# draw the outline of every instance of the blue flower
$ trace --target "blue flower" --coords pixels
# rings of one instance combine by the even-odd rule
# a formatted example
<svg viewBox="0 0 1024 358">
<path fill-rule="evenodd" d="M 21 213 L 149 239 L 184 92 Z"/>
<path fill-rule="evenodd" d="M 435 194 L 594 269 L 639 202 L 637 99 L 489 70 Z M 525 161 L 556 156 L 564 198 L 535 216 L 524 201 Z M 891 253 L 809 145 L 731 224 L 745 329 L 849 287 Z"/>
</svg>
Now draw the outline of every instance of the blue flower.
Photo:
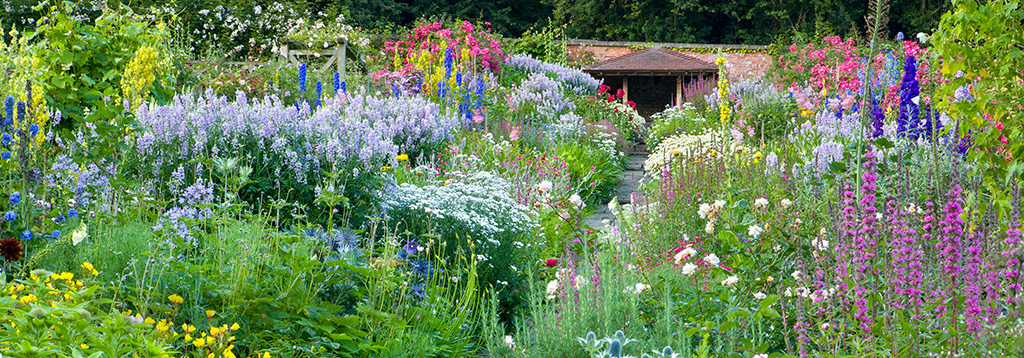
<svg viewBox="0 0 1024 358">
<path fill-rule="evenodd" d="M 7 211 L 4 215 L 4 220 L 6 220 L 8 222 L 12 222 L 17 219 L 17 214 L 13 211 Z"/>
<path fill-rule="evenodd" d="M 10 195 L 9 201 L 10 205 L 16 205 L 20 202 L 21 198 L 21 196 L 20 192 L 15 192 L 11 194 Z"/>
<path fill-rule="evenodd" d="M 299 83 L 299 90 L 303 92 L 306 90 L 307 69 L 307 65 L 305 63 L 301 63 L 299 66 L 299 75 L 298 73 L 299 79 L 298 77 Z"/>
<path fill-rule="evenodd" d="M 26 105 L 24 101 L 18 101 L 17 106 L 17 121 L 22 123 L 25 119 L 26 113 Z"/>
<path fill-rule="evenodd" d="M 316 106 L 319 107 L 321 106 L 322 90 L 322 82 L 317 80 L 316 85 L 317 98 L 316 101 Z"/>
<path fill-rule="evenodd" d="M 337 95 L 339 92 L 341 88 L 340 73 L 336 72 L 334 75 L 334 78 L 333 83 L 335 95 Z"/>
<path fill-rule="evenodd" d="M 424 278 L 428 278 L 432 275 L 433 271 L 430 263 L 425 260 L 417 259 L 410 262 L 412 272 L 417 275 Z"/>
<path fill-rule="evenodd" d="M 5 127 L 11 125 L 13 122 L 14 111 L 15 101 L 14 97 L 10 95 L 6 97 L 4 105 L 5 109 L 5 117 L 3 121 L 3 126 Z"/>
<path fill-rule="evenodd" d="M 26 230 L 22 233 L 21 238 L 22 240 L 27 241 L 32 239 L 33 235 L 31 231 L 27 230 Z"/>
<path fill-rule="evenodd" d="M 902 32 L 898 32 L 897 37 L 896 35 L 896 40 L 899 41 L 903 41 L 904 39 L 904 34 Z"/>
<path fill-rule="evenodd" d="M 49 236 L 55 239 L 59 238 L 63 235 L 62 234 L 60 230 L 54 230 Z"/>
<path fill-rule="evenodd" d="M 72 208 L 71 210 L 70 208 L 67 214 L 68 216 L 69 217 L 73 219 L 78 217 L 78 213 L 76 209 Z"/>
<path fill-rule="evenodd" d="M 30 126 L 30 130 L 29 128 L 32 137 L 34 137 L 38 135 L 39 131 L 39 125 L 34 123 Z"/>
<path fill-rule="evenodd" d="M 411 293 L 416 297 L 421 300 L 425 298 L 426 296 L 425 289 L 425 284 L 423 283 L 418 283 L 411 286 Z"/>
<path fill-rule="evenodd" d="M 10 133 L 4 132 L 2 138 L 2 144 L 6 146 L 11 144 L 11 143 L 13 139 Z"/>
<path fill-rule="evenodd" d="M 11 159 L 12 156 L 10 151 L 2 151 L 4 152 L 0 153 L 0 159 L 8 160 Z"/>
</svg>

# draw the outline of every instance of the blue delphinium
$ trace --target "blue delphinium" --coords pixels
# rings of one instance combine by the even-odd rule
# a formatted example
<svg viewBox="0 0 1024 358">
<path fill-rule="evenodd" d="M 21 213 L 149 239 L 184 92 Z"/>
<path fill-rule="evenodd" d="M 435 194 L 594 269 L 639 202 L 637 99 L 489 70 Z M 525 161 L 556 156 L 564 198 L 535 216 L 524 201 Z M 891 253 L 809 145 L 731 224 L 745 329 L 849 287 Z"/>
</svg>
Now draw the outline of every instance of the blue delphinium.
<svg viewBox="0 0 1024 358">
<path fill-rule="evenodd" d="M 26 241 L 31 240 L 33 236 L 32 232 L 29 230 L 24 230 L 21 236 L 21 240 Z"/>
<path fill-rule="evenodd" d="M 5 117 L 2 123 L 4 127 L 9 126 L 13 123 L 14 109 L 15 105 L 15 101 L 14 97 L 10 95 L 6 97 L 4 105 L 5 109 Z"/>
<path fill-rule="evenodd" d="M 909 134 L 912 139 L 916 139 L 919 122 L 919 110 L 918 106 L 914 101 L 920 94 L 918 81 L 916 80 L 917 66 L 916 59 L 912 56 L 908 56 L 906 62 L 904 69 L 904 73 L 901 84 L 900 94 L 901 98 L 899 116 L 897 122 L 897 133 L 901 136 Z"/>
<path fill-rule="evenodd" d="M 4 220 L 8 222 L 12 222 L 16 220 L 17 216 L 17 214 L 13 211 L 7 211 L 4 215 Z"/>
<path fill-rule="evenodd" d="M 333 86 L 335 95 L 339 94 L 341 88 L 340 73 L 336 72 L 334 75 Z"/>
<path fill-rule="evenodd" d="M 347 90 L 346 81 L 341 81 L 340 85 L 340 89 L 342 92 L 343 93 L 347 92 Z"/>
<path fill-rule="evenodd" d="M 456 76 L 456 84 L 458 87 L 462 87 L 463 83 L 463 76 L 461 72 L 457 72 L 455 78 Z"/>
<path fill-rule="evenodd" d="M 307 65 L 305 63 L 301 63 L 299 66 L 298 81 L 299 79 L 299 90 L 303 92 L 306 90 L 307 69 Z"/>
<path fill-rule="evenodd" d="M 26 106 L 25 102 L 21 101 L 20 100 L 17 104 L 17 120 L 19 123 L 24 121 L 26 116 Z"/>
<path fill-rule="evenodd" d="M 0 159 L 6 160 L 10 160 L 12 157 L 11 152 L 9 151 L 2 151 L 4 152 L 0 153 Z"/>
<path fill-rule="evenodd" d="M 453 63 L 454 59 L 453 52 L 451 47 L 446 49 L 444 61 L 444 65 L 445 75 L 444 79 L 448 79 L 452 77 Z"/>
<path fill-rule="evenodd" d="M 57 239 L 61 237 L 62 235 L 61 231 L 59 230 L 54 230 L 50 235 L 51 238 Z"/>
<path fill-rule="evenodd" d="M 486 88 L 485 89 L 485 84 L 483 76 L 478 75 L 476 79 L 476 109 L 480 109 L 482 106 Z"/>
<path fill-rule="evenodd" d="M 40 129 L 38 124 L 33 123 L 30 127 L 29 129 L 30 133 L 33 138 L 37 136 L 39 132 Z"/>
<path fill-rule="evenodd" d="M 69 218 L 74 219 L 78 217 L 78 213 L 76 209 L 73 208 L 68 210 L 68 214 L 67 214 Z"/>
<path fill-rule="evenodd" d="M 20 192 L 15 192 L 11 194 L 10 195 L 9 202 L 11 206 L 16 205 L 20 202 L 21 198 L 21 196 Z"/>
<path fill-rule="evenodd" d="M 896 40 L 899 41 L 903 41 L 904 39 L 905 38 L 903 33 L 902 32 L 898 32 L 897 37 L 896 35 Z"/>
<path fill-rule="evenodd" d="M 316 100 L 316 106 L 318 109 L 321 105 L 322 93 L 322 82 L 318 80 L 316 84 L 317 99 Z"/>
<path fill-rule="evenodd" d="M 13 138 L 10 133 L 5 132 L 2 136 L 2 144 L 6 146 L 11 144 L 11 143 L 13 140 Z"/>
</svg>

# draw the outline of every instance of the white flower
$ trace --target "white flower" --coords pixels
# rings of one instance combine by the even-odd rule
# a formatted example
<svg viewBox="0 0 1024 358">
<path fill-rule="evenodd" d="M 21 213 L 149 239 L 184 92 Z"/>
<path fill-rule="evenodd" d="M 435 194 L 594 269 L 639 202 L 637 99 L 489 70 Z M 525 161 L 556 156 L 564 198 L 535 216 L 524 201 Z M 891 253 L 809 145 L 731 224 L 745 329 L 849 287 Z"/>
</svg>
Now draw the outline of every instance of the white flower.
<svg viewBox="0 0 1024 358">
<path fill-rule="evenodd" d="M 547 285 L 546 290 L 547 294 L 551 295 L 558 291 L 559 285 L 559 281 L 557 280 L 558 279 L 550 281 Z"/>
<path fill-rule="evenodd" d="M 688 247 L 679 252 L 674 256 L 675 262 L 676 264 L 680 264 L 682 261 L 687 259 L 696 255 L 696 250 L 690 247 Z"/>
<path fill-rule="evenodd" d="M 784 210 L 787 209 L 793 205 L 793 202 L 789 199 L 785 199 L 781 200 L 780 204 Z"/>
<path fill-rule="evenodd" d="M 725 286 L 729 287 L 735 285 L 739 280 L 738 276 L 733 275 L 727 278 L 720 283 L 724 286 Z"/>
<path fill-rule="evenodd" d="M 916 36 L 918 40 L 921 44 L 925 44 L 926 41 L 928 37 L 926 34 L 922 33 L 919 32 Z"/>
<path fill-rule="evenodd" d="M 799 280 L 801 276 L 801 271 L 797 270 L 792 273 L 791 276 L 794 280 Z"/>
<path fill-rule="evenodd" d="M 685 275 L 689 276 L 694 274 L 695 273 L 698 266 L 692 263 L 688 263 L 682 266 L 682 273 Z"/>
<path fill-rule="evenodd" d="M 767 199 L 762 197 L 763 198 L 759 198 L 754 201 L 754 207 L 762 209 L 766 208 L 769 203 Z"/>
<path fill-rule="evenodd" d="M 762 353 L 763 354 L 758 354 L 753 356 L 752 358 L 767 358 L 769 357 L 768 354 Z"/>
<path fill-rule="evenodd" d="M 504 343 L 508 346 L 512 348 L 516 347 L 512 336 L 508 335 L 507 335 L 505 336 L 504 337 Z"/>
<path fill-rule="evenodd" d="M 762 292 L 758 292 L 753 295 L 756 299 L 762 300 L 766 298 L 768 296 Z"/>
<path fill-rule="evenodd" d="M 720 212 L 724 206 L 725 205 L 725 201 L 723 200 L 716 200 L 712 206 L 713 208 L 716 212 Z"/>
<path fill-rule="evenodd" d="M 73 232 L 72 237 L 72 242 L 75 247 L 85 239 L 89 237 L 87 230 L 87 226 L 83 223 L 78 229 Z"/>
<path fill-rule="evenodd" d="M 538 184 L 537 189 L 539 192 L 544 193 L 551 192 L 552 188 L 553 188 L 553 184 L 551 181 L 545 180 Z"/>
<path fill-rule="evenodd" d="M 828 249 L 830 242 L 827 240 L 823 238 L 817 238 L 811 240 L 811 246 L 820 251 L 824 251 Z"/>
<path fill-rule="evenodd" d="M 637 283 L 632 287 L 627 287 L 624 291 L 624 293 L 631 293 L 639 294 L 648 289 L 650 289 L 650 285 L 648 285 L 641 283 Z"/>
<path fill-rule="evenodd" d="M 704 257 L 703 260 L 707 263 L 712 266 L 716 266 L 720 263 L 720 259 L 713 253 L 711 253 Z"/>
<path fill-rule="evenodd" d="M 821 329 L 824 330 L 828 330 L 830 327 L 831 326 L 827 323 L 823 323 L 821 326 Z"/>
<path fill-rule="evenodd" d="M 759 236 L 763 231 L 761 227 L 756 224 L 753 224 L 748 227 L 748 235 L 755 238 Z"/>
<path fill-rule="evenodd" d="M 881 220 L 883 217 L 882 213 L 878 212 L 880 213 L 875 213 L 875 215 L 874 215 L 876 220 Z"/>
<path fill-rule="evenodd" d="M 711 210 L 711 206 L 709 204 L 705 203 L 701 203 L 699 206 L 698 211 L 699 218 L 706 219 L 708 215 Z"/>
<path fill-rule="evenodd" d="M 584 203 L 581 198 L 578 194 L 574 194 L 569 198 L 569 202 L 578 208 L 582 208 L 584 205 Z"/>
<path fill-rule="evenodd" d="M 713 234 L 715 230 L 715 227 L 714 222 L 709 221 L 706 225 L 705 228 L 705 232 L 709 234 Z"/>
</svg>

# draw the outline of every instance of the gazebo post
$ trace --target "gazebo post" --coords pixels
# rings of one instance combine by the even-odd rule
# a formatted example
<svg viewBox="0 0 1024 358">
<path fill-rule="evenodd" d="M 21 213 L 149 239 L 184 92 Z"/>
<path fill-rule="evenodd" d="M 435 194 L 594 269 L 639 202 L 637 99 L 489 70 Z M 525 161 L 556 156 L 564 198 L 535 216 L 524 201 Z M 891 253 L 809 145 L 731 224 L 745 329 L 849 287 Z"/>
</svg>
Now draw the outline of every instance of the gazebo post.
<svg viewBox="0 0 1024 358">
<path fill-rule="evenodd" d="M 623 98 L 623 102 L 627 102 L 628 100 L 628 93 L 629 95 L 628 86 L 628 76 L 623 76 L 623 83 L 622 88 L 624 93 Z"/>
<path fill-rule="evenodd" d="M 682 91 L 682 76 L 680 75 L 681 76 L 677 76 L 676 81 L 676 106 L 681 107 L 682 107 L 682 100 L 683 96 Z"/>
</svg>

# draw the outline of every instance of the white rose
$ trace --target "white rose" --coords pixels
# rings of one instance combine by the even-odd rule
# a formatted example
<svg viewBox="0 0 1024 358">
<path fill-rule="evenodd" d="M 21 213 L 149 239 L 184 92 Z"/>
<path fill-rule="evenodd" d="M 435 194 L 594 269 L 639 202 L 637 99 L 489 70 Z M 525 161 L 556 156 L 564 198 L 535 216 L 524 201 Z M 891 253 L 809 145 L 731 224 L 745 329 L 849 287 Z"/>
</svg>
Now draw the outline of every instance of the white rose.
<svg viewBox="0 0 1024 358">
<path fill-rule="evenodd" d="M 711 253 L 704 257 L 703 260 L 707 263 L 712 266 L 716 266 L 720 263 L 720 259 L 715 254 Z"/>
<path fill-rule="evenodd" d="M 688 276 L 693 275 L 696 271 L 697 267 L 698 266 L 692 263 L 688 263 L 684 265 L 683 264 L 682 271 L 683 274 Z"/>
</svg>

